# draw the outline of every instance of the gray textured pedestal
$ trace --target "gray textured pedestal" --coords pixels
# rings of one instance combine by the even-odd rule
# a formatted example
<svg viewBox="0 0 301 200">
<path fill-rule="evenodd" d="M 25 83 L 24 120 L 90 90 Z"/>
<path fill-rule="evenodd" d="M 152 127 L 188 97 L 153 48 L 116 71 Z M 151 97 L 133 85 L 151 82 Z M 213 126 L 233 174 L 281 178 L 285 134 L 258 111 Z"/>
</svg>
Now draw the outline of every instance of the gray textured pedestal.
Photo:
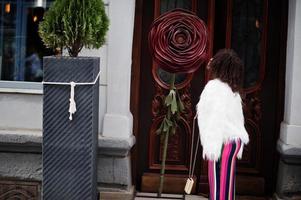
<svg viewBox="0 0 301 200">
<path fill-rule="evenodd" d="M 44 200 L 93 200 L 97 199 L 97 162 L 98 122 L 98 114 L 99 82 L 94 85 L 75 86 L 75 98 L 77 111 L 73 116 L 73 120 L 69 121 L 69 108 L 70 86 L 44 84 L 43 113 L 43 181 L 42 183 Z M 99 58 L 85 58 L 81 57 L 77 58 L 62 57 L 58 58 L 52 57 L 44 57 L 44 82 L 93 82 L 97 76 L 99 69 Z"/>
</svg>

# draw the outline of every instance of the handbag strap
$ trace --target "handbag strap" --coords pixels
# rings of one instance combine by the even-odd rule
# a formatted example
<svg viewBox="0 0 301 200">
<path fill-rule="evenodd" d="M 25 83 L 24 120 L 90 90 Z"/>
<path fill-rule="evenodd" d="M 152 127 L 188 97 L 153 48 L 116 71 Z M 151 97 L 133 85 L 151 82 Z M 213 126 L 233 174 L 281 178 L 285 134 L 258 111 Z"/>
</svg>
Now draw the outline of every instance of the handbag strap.
<svg viewBox="0 0 301 200">
<path fill-rule="evenodd" d="M 195 151 L 194 155 L 194 159 L 193 156 L 194 143 L 195 127 L 195 123 L 197 116 L 197 114 L 196 114 L 193 119 L 192 136 L 191 148 L 190 157 L 189 175 L 189 178 L 192 178 L 194 173 L 196 161 L 200 139 L 198 138 L 200 137 L 198 134 L 198 137 Z M 192 160 L 193 158 L 193 162 Z"/>
</svg>

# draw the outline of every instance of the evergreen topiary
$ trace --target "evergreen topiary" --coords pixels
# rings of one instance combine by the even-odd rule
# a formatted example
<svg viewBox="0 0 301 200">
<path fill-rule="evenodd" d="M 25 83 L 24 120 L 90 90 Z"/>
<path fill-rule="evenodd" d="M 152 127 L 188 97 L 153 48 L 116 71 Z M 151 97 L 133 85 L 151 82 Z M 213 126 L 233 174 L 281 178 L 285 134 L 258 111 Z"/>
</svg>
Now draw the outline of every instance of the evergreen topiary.
<svg viewBox="0 0 301 200">
<path fill-rule="evenodd" d="M 56 0 L 45 14 L 44 19 L 39 26 L 39 33 L 42 40 L 47 47 L 55 49 L 59 48 L 61 50 L 65 47 L 68 51 L 70 56 L 76 57 L 83 47 L 92 48 L 99 48 L 105 43 L 105 37 L 109 24 L 109 20 L 105 12 L 105 7 L 102 0 Z"/>
</svg>

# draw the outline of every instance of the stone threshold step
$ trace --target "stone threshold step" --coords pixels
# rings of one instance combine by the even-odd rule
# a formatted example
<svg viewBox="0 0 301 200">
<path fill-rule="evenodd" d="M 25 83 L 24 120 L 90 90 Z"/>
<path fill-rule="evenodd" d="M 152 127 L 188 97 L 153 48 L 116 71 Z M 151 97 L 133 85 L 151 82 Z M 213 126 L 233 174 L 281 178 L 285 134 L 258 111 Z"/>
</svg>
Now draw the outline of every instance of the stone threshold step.
<svg viewBox="0 0 301 200">
<path fill-rule="evenodd" d="M 156 198 L 157 194 L 155 193 L 137 192 L 136 195 L 135 200 L 181 200 L 207 200 L 209 199 L 199 195 L 185 195 L 185 198 L 183 198 L 183 195 L 179 194 L 162 194 L 162 198 Z M 238 200 L 271 200 L 274 198 L 269 197 L 265 197 L 247 196 L 243 196 L 237 195 L 236 198 Z"/>
<path fill-rule="evenodd" d="M 183 195 L 179 194 L 162 194 L 161 198 L 157 198 L 157 194 L 155 193 L 151 193 L 137 192 L 136 195 L 135 200 L 206 200 L 208 199 L 201 196 L 193 195 L 185 195 L 185 198 Z"/>
</svg>

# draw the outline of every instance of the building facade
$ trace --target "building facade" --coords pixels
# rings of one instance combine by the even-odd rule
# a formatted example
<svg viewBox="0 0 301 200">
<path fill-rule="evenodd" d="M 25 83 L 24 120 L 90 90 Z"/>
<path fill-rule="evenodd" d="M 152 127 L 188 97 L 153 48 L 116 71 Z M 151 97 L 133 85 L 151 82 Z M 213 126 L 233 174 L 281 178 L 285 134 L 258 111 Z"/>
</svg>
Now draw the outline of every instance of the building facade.
<svg viewBox="0 0 301 200">
<path fill-rule="evenodd" d="M 266 0 L 262 1 L 256 0 L 249 1 L 227 0 L 218 1 L 210 0 L 199 1 L 193 0 L 156 0 L 152 1 L 142 0 L 105 0 L 106 10 L 110 20 L 110 25 L 106 43 L 101 49 L 95 50 L 84 49 L 80 56 L 99 56 L 101 60 L 101 75 L 99 89 L 99 124 L 98 183 L 101 199 L 131 199 L 136 191 L 155 191 L 160 167 L 160 140 L 154 133 L 161 119 L 160 112 L 163 96 L 166 91 L 170 75 L 154 64 L 148 51 L 147 36 L 151 22 L 161 14 L 175 8 L 185 8 L 195 13 L 207 24 L 209 32 L 208 54 L 212 56 L 219 48 L 233 48 L 245 62 L 245 101 L 244 111 L 247 129 L 251 139 L 242 159 L 238 164 L 237 179 L 237 192 L 243 195 L 270 196 L 282 199 L 301 193 L 301 104 L 300 81 L 301 71 L 298 67 L 301 63 L 301 2 L 297 0 Z M 0 197 L 8 192 L 19 195 L 26 194 L 41 199 L 42 161 L 41 153 L 42 131 L 42 83 L 42 69 L 41 56 L 54 54 L 41 45 L 36 32 L 38 22 L 52 1 L 21 0 L 7 1 L 1 0 L 0 77 Z M 187 112 L 182 118 L 177 134 L 170 141 L 167 162 L 168 185 L 164 188 L 169 192 L 180 193 L 188 173 L 192 122 L 194 107 L 207 80 L 206 68 L 202 67 L 194 74 L 177 74 L 177 84 Z M 206 175 L 206 163 L 200 159 L 197 163 L 195 177 L 197 184 L 194 193 L 198 194 L 208 192 L 208 183 Z"/>
<path fill-rule="evenodd" d="M 41 62 L 41 55 L 50 55 L 54 52 L 47 52 L 39 46 L 39 39 L 35 38 L 28 30 L 33 29 L 37 30 L 37 25 L 33 24 L 36 16 L 40 18 L 42 14 L 36 12 L 47 9 L 52 1 L 41 1 L 42 5 L 37 5 L 38 1 L 1 1 L 1 23 L 2 59 L 1 92 L 0 147 L 0 172 L 1 190 L 0 199 L 9 192 L 12 196 L 25 194 L 40 198 L 42 174 L 41 144 L 42 140 L 42 99 L 43 95 L 42 84 L 25 76 L 25 70 L 27 66 L 27 56 L 30 49 L 27 45 L 33 44 Z M 123 198 L 127 195 L 133 195 L 130 151 L 135 142 L 132 130 L 133 119 L 130 110 L 130 90 L 132 54 L 132 45 L 134 26 L 135 1 L 131 0 L 127 1 L 105 1 L 107 13 L 110 19 L 110 27 L 108 32 L 106 44 L 100 50 L 92 50 L 84 49 L 79 56 L 96 56 L 101 57 L 101 73 L 99 89 L 100 93 L 99 102 L 99 143 L 98 166 L 98 178 L 99 190 L 105 195 L 102 191 L 122 193 Z M 8 46 L 12 49 L 9 58 L 5 58 Z M 21 44 L 20 50 L 16 45 Z M 24 17 L 19 17 L 21 12 Z M 10 60 L 11 65 L 7 64 Z"/>
</svg>

